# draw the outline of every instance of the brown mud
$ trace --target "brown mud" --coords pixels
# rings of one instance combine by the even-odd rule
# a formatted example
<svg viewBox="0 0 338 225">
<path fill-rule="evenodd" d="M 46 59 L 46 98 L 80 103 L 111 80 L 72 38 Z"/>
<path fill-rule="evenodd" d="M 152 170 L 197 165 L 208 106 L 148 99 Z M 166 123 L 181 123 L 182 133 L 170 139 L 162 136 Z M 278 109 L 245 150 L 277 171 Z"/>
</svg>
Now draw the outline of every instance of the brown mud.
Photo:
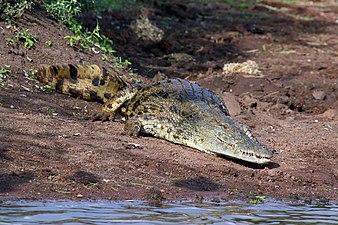
<svg viewBox="0 0 338 225">
<path fill-rule="evenodd" d="M 89 27 L 95 27 L 97 19 L 104 34 L 111 38 L 118 53 L 131 61 L 133 69 L 149 81 L 158 79 L 179 77 L 189 79 L 213 90 L 223 97 L 232 115 L 252 128 L 257 138 L 274 150 L 273 163 L 264 167 L 203 153 L 193 149 L 150 137 L 131 137 L 123 133 L 123 122 L 94 122 L 84 119 L 89 115 L 100 110 L 100 104 L 77 99 L 57 93 L 49 93 L 40 89 L 42 85 L 27 78 L 22 70 L 36 69 L 41 64 L 86 63 L 109 67 L 97 54 L 67 46 L 64 35 L 71 35 L 67 28 L 46 17 L 41 7 L 36 7 L 17 22 L 18 29 L 26 29 L 39 37 L 34 49 L 27 50 L 18 42 L 12 46 L 6 45 L 6 38 L 15 36 L 14 30 L 0 21 L 0 66 L 9 65 L 12 73 L 0 89 L 0 196 L 39 198 L 131 199 L 143 199 L 152 188 L 160 190 L 165 197 L 170 199 L 203 197 L 208 198 L 236 198 L 251 195 L 265 195 L 277 198 L 315 198 L 338 199 L 338 6 L 335 0 L 301 1 L 296 5 L 281 4 L 276 1 L 264 1 L 247 9 L 233 8 L 221 3 L 198 4 L 173 2 L 130 12 L 117 12 L 100 15 L 85 14 L 80 20 Z M 153 23 L 164 31 L 163 39 L 157 44 L 140 41 L 129 26 L 141 13 L 146 14 Z M 226 74 L 222 72 L 224 64 L 231 62 L 242 62 L 253 59 L 259 66 L 260 75 L 238 74 Z M 50 40 L 54 43 L 50 47 L 44 43 Z M 179 53 L 185 58 L 172 58 Z"/>
</svg>

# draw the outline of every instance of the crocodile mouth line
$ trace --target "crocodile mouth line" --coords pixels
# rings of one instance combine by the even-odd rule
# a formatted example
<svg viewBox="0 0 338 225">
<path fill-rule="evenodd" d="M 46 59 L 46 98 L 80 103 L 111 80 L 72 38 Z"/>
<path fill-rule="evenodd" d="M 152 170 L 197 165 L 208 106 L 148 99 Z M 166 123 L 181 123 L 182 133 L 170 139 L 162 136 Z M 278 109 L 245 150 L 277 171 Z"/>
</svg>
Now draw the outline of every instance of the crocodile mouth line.
<svg viewBox="0 0 338 225">
<path fill-rule="evenodd" d="M 260 155 L 258 155 L 252 152 L 243 151 L 243 150 L 237 148 L 237 150 L 239 150 L 242 154 L 243 155 L 258 159 L 263 160 L 271 160 L 271 157 Z"/>
<path fill-rule="evenodd" d="M 237 156 L 237 157 L 244 156 L 258 159 L 263 160 L 269 160 L 272 158 L 270 157 L 265 156 L 254 154 L 256 153 L 245 151 L 237 147 L 236 146 L 235 144 L 231 144 L 224 142 L 221 138 L 217 137 L 218 140 L 222 143 L 230 148 L 240 152 Z"/>
</svg>

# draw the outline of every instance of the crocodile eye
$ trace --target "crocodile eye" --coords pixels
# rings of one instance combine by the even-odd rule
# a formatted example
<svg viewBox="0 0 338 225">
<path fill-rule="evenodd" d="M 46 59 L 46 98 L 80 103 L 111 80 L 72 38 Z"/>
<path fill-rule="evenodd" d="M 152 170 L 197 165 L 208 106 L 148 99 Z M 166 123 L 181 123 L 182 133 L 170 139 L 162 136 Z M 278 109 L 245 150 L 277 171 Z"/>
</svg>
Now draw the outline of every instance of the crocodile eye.
<svg viewBox="0 0 338 225">
<path fill-rule="evenodd" d="M 219 127 L 224 130 L 229 130 L 229 126 L 227 124 L 223 123 L 220 121 L 216 119 L 214 119 L 214 120 Z"/>
<path fill-rule="evenodd" d="M 229 126 L 227 126 L 227 125 L 222 123 L 221 125 L 220 123 L 220 126 L 222 129 L 229 130 Z"/>
</svg>

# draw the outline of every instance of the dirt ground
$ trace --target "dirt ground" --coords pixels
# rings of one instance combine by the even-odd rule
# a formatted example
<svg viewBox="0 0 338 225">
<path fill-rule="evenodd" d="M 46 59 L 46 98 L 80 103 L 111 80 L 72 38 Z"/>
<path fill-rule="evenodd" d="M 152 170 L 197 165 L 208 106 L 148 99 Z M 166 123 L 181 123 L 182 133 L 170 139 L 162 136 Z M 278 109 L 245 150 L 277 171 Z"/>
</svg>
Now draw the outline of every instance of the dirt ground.
<svg viewBox="0 0 338 225">
<path fill-rule="evenodd" d="M 6 44 L 6 39 L 15 36 L 14 29 L 0 22 L 0 66 L 9 65 L 12 73 L 0 89 L 0 196 L 31 198 L 127 199 L 141 199 L 159 189 L 167 199 L 195 198 L 200 195 L 206 198 L 234 199 L 255 195 L 264 195 L 285 199 L 338 199 L 338 3 L 334 0 L 312 1 L 300 1 L 295 5 L 282 4 L 276 1 L 265 1 L 245 9 L 235 8 L 219 3 L 200 4 L 171 2 L 166 4 L 125 12 L 105 13 L 101 15 L 86 14 L 80 20 L 89 27 L 94 27 L 98 19 L 104 34 L 111 38 L 118 53 L 131 61 L 134 71 L 150 80 L 155 79 L 180 77 L 192 80 L 214 91 L 222 96 L 233 117 L 250 126 L 259 140 L 274 149 L 273 163 L 266 166 L 258 166 L 203 153 L 193 149 L 150 137 L 131 137 L 123 134 L 123 122 L 94 122 L 84 119 L 89 115 L 100 110 L 100 104 L 77 99 L 61 94 L 42 91 L 38 82 L 28 79 L 24 72 L 44 64 L 87 63 L 108 66 L 98 55 L 70 47 L 63 37 L 71 34 L 66 27 L 48 18 L 42 8 L 38 6 L 26 14 L 17 23 L 17 29 L 27 29 L 39 39 L 34 49 L 26 50 L 19 41 L 11 47 Z M 155 44 L 139 40 L 129 26 L 141 13 L 146 14 L 153 23 L 165 32 L 163 39 Z M 260 75 L 237 73 L 223 74 L 223 65 L 230 62 L 244 62 L 251 59 L 259 65 Z M 49 46 L 44 43 L 50 40 L 54 45 Z M 185 58 L 174 58 L 181 53 Z"/>
</svg>

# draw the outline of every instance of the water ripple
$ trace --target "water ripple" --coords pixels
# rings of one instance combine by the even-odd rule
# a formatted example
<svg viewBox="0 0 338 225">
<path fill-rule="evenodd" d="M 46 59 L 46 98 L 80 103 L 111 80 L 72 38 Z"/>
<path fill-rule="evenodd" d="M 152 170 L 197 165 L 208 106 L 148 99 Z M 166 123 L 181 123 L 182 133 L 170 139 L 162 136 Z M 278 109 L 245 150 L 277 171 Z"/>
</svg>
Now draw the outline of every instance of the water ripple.
<svg viewBox="0 0 338 225">
<path fill-rule="evenodd" d="M 257 205 L 248 204 L 243 202 L 209 203 L 205 203 L 177 202 L 164 204 L 160 207 L 149 206 L 146 202 L 138 201 L 129 202 L 127 201 L 118 201 L 114 202 L 108 201 L 48 201 L 44 202 L 28 201 L 7 201 L 0 203 L 0 224 L 64 224 L 68 225 L 85 224 L 182 224 L 317 224 L 338 224 L 338 205 L 317 206 L 309 205 L 300 205 L 298 206 L 282 202 L 272 201 Z"/>
</svg>

